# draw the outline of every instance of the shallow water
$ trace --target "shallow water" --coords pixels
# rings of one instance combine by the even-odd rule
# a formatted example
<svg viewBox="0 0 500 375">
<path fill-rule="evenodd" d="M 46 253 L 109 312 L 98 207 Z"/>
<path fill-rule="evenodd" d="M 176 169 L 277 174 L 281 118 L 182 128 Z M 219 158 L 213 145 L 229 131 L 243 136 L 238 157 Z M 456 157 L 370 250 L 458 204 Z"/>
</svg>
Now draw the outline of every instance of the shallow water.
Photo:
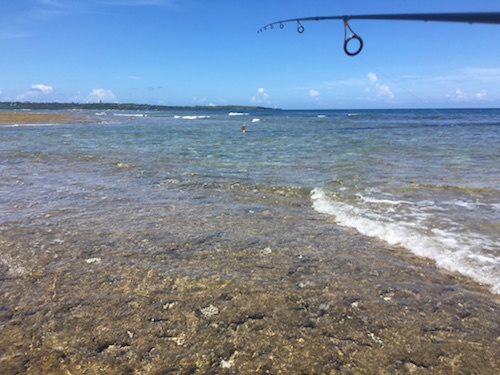
<svg viewBox="0 0 500 375">
<path fill-rule="evenodd" d="M 500 112 L 496 110 L 447 110 L 439 111 L 360 111 L 356 114 L 339 111 L 264 111 L 241 116 L 229 116 L 224 112 L 194 113 L 109 113 L 104 119 L 110 124 L 2 128 L 1 158 L 2 222 L 44 213 L 47 209 L 73 207 L 88 203 L 85 194 L 91 192 L 92 198 L 103 201 L 129 198 L 139 202 L 163 202 L 183 191 L 186 199 L 204 185 L 230 192 L 236 185 L 241 189 L 297 189 L 307 201 L 311 192 L 314 209 L 335 216 L 337 224 L 354 228 L 364 234 L 381 239 L 391 244 L 398 244 L 419 255 L 435 259 L 441 267 L 462 273 L 491 286 L 493 292 L 500 293 L 500 191 L 500 169 L 497 162 L 500 151 Z M 243 135 L 239 130 L 243 122 L 247 122 L 247 132 Z"/>
<path fill-rule="evenodd" d="M 2 331 L 0 367 L 7 373 L 137 373 L 326 372 L 364 373 L 371 368 L 376 372 L 443 371 L 494 373 L 499 364 L 500 340 L 498 305 L 499 269 L 499 111 L 418 111 L 364 111 L 348 116 L 348 112 L 266 111 L 235 117 L 222 112 L 196 113 L 145 113 L 140 116 L 116 116 L 111 112 L 87 124 L 0 127 L 0 232 L 2 304 L 0 314 Z M 244 121 L 247 133 L 240 133 Z"/>
</svg>

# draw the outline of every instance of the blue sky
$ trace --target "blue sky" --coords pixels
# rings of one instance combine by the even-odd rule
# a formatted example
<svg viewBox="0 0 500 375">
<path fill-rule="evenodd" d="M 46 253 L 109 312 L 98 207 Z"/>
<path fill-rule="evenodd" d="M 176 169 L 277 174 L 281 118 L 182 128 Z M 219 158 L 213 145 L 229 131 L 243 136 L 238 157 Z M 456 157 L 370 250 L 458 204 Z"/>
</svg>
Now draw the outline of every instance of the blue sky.
<svg viewBox="0 0 500 375">
<path fill-rule="evenodd" d="M 383 21 L 351 20 L 350 25 L 364 40 L 364 50 L 356 57 L 345 56 L 343 49 L 344 27 L 342 21 L 304 22 L 305 32 L 299 35 L 294 24 L 286 24 L 286 28 L 257 33 L 258 29 L 271 22 L 290 18 L 355 14 L 443 12 L 500 12 L 500 2 L 492 0 L 354 0 L 348 1 L 310 0 L 16 0 L 3 2 L 0 8 L 0 101 L 127 102 L 172 105 L 257 105 L 282 108 L 327 109 L 454 107 L 500 107 L 500 25 L 490 25 L 410 21 Z"/>
</svg>

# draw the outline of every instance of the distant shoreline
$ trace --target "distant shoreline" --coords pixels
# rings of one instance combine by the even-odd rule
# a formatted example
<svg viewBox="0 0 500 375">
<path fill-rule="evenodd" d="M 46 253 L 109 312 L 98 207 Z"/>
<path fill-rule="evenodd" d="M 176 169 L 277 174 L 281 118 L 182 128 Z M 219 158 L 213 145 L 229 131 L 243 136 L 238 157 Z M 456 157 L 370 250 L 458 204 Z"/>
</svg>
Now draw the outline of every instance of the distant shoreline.
<svg viewBox="0 0 500 375">
<path fill-rule="evenodd" d="M 17 124 L 62 123 L 84 123 L 89 121 L 77 112 L 63 113 L 56 113 L 52 111 L 80 111 L 87 110 L 103 112 L 108 110 L 139 111 L 202 111 L 223 110 L 231 112 L 247 112 L 255 110 L 267 110 L 271 111 L 276 110 L 271 108 L 254 106 L 239 106 L 235 105 L 219 106 L 170 106 L 128 103 L 68 103 L 50 102 L 46 103 L 30 102 L 0 102 L 0 125 Z"/>
<path fill-rule="evenodd" d="M 140 110 L 144 111 L 148 110 L 153 111 L 176 110 L 225 110 L 234 111 L 267 110 L 279 110 L 279 109 L 257 106 L 228 105 L 218 106 L 177 106 L 155 105 L 146 104 L 124 103 L 80 103 L 38 102 L 0 102 L 0 110 L 14 111 L 23 110 L 95 110 L 99 111 L 106 110 Z"/>
<path fill-rule="evenodd" d="M 262 111 L 352 111 L 416 111 L 423 110 L 436 112 L 454 110 L 496 110 L 500 109 L 499 107 L 450 107 L 436 108 L 432 107 L 398 108 L 319 108 L 312 109 L 302 108 L 274 108 L 262 106 L 230 105 L 197 105 L 193 106 L 185 105 L 162 105 L 127 103 L 110 103 L 106 102 L 100 103 L 52 102 L 38 102 L 0 101 L 0 112 L 5 111 L 44 111 L 57 110 L 66 111 L 87 110 L 104 111 L 108 110 L 149 111 L 218 111 L 239 112 Z"/>
</svg>

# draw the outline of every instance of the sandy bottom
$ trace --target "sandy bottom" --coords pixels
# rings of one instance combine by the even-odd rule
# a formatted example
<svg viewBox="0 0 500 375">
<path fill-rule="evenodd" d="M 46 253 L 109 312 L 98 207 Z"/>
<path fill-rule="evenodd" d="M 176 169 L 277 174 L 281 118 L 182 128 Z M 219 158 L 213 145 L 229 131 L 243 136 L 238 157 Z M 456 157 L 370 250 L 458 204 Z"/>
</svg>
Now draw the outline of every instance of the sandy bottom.
<svg viewBox="0 0 500 375">
<path fill-rule="evenodd" d="M 120 207 L 102 212 L 52 212 L 21 222 L 0 225 L 0 330 L 0 369 L 2 374 L 267 374 L 496 374 L 500 366 L 500 328 L 499 298 L 468 278 L 436 269 L 433 262 L 413 256 L 402 249 L 369 239 L 353 231 L 338 227 L 294 197 L 268 193 L 265 197 L 241 194 L 232 197 L 231 211 L 217 201 L 194 205 Z"/>
<path fill-rule="evenodd" d="M 42 113 L 20 112 L 0 112 L 0 124 L 34 124 L 57 123 L 79 123 L 83 121 L 82 118 L 76 115 L 57 113 Z"/>
</svg>

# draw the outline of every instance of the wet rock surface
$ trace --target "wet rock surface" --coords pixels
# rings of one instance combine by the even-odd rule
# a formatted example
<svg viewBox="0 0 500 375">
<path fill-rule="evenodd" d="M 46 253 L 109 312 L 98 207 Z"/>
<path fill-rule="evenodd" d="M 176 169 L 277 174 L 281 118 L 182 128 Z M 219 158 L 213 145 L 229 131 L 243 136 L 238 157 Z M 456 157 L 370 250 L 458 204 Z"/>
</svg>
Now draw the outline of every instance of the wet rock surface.
<svg viewBox="0 0 500 375">
<path fill-rule="evenodd" d="M 246 194 L 239 192 L 231 197 L 231 214 L 219 203 L 161 207 L 123 207 L 101 214 L 89 211 L 70 217 L 68 212 L 56 212 L 24 222 L 5 223 L 0 226 L 0 249 L 2 253 L 0 284 L 0 373 L 5 374 L 231 374 L 235 373 L 306 374 L 320 373 L 343 374 L 496 374 L 500 366 L 500 328 L 499 297 L 466 277 L 437 269 L 433 262 L 334 225 L 331 219 L 315 213 L 297 197 L 277 194 Z"/>
</svg>

